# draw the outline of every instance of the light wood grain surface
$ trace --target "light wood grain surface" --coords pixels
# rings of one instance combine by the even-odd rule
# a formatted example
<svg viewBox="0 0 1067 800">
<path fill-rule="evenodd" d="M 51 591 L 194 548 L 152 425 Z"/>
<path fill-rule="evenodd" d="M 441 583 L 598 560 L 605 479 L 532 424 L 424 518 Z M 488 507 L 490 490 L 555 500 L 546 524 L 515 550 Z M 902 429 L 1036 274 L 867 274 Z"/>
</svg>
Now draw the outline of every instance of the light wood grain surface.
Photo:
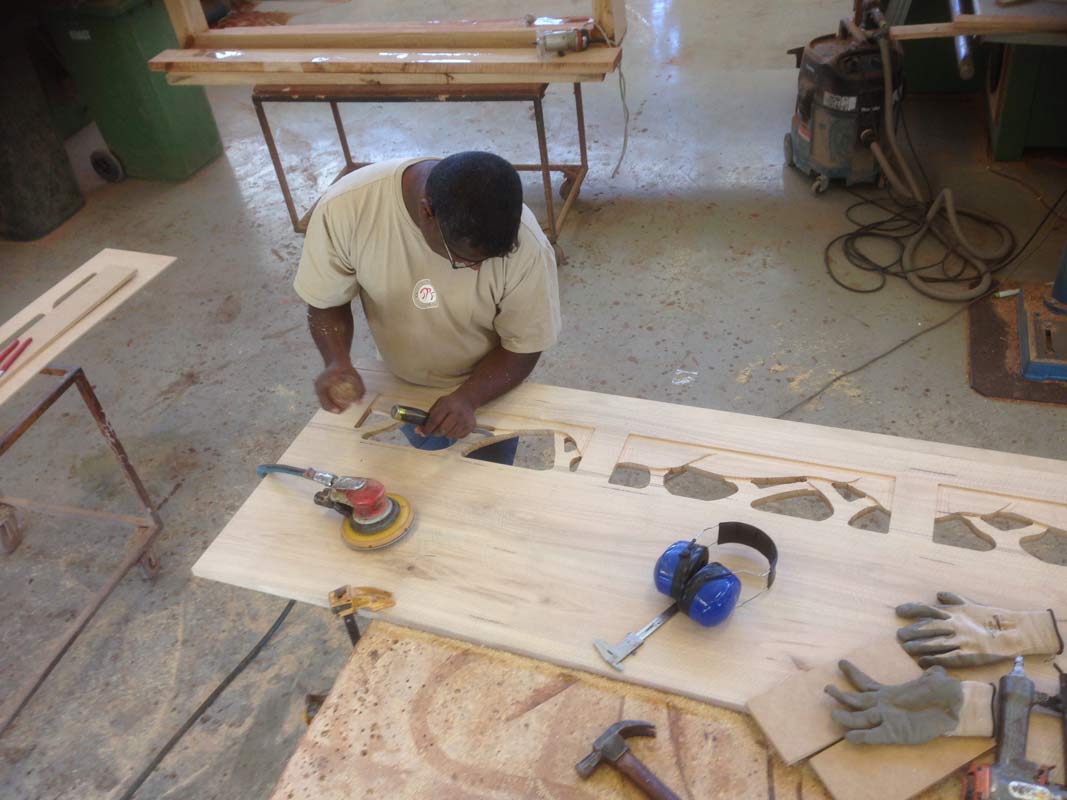
<svg viewBox="0 0 1067 800">
<path fill-rule="evenodd" d="M 427 407 L 438 392 L 403 384 L 380 370 L 363 368 L 369 394 L 342 416 L 319 412 L 284 454 L 263 453 L 263 461 L 279 460 L 350 475 L 371 475 L 411 501 L 417 513 L 414 531 L 396 546 L 369 553 L 356 553 L 342 545 L 337 514 L 313 505 L 314 484 L 297 478 L 270 476 L 261 483 L 194 567 L 195 575 L 322 605 L 328 591 L 342 584 L 373 585 L 394 592 L 398 605 L 381 616 L 398 623 L 736 708 L 789 677 L 894 632 L 899 623 L 891 609 L 903 601 L 931 599 L 937 589 L 955 590 L 987 603 L 1016 608 L 1054 607 L 1061 622 L 1067 617 L 1067 568 L 1043 562 L 1020 549 L 971 550 L 934 543 L 931 535 L 944 487 L 997 497 L 1002 508 L 1036 502 L 1061 521 L 1067 501 L 1067 463 L 566 389 L 526 384 L 479 413 L 483 424 L 522 418 L 538 429 L 574 430 L 581 457 L 576 470 L 536 471 L 464 459 L 461 446 L 432 453 L 363 438 L 378 422 L 370 407 L 399 403 Z M 835 478 L 874 476 L 891 487 L 884 499 L 891 516 L 888 534 L 858 529 L 836 517 L 819 522 L 760 510 L 735 495 L 711 502 L 673 495 L 657 487 L 627 488 L 607 481 L 628 443 L 635 435 L 680 445 L 674 466 L 687 464 L 698 447 L 712 463 L 719 453 L 745 454 L 796 478 L 799 463 L 809 479 L 833 469 Z M 652 565 L 666 546 L 724 520 L 741 520 L 761 527 L 777 541 L 781 555 L 775 588 L 741 608 L 719 628 L 704 629 L 681 617 L 668 623 L 615 674 L 595 653 L 592 639 L 618 640 L 656 616 L 669 602 L 652 587 Z M 760 569 L 759 560 L 734 545 L 715 553 L 728 567 Z M 1050 664 L 1033 667 L 1050 674 Z"/>
<path fill-rule="evenodd" d="M 352 85 L 405 85 L 528 84 L 592 82 L 602 82 L 606 76 L 602 73 L 576 75 L 564 73 L 539 74 L 535 73 L 455 73 L 449 72 L 416 74 L 398 73 L 297 73 L 166 71 L 167 82 L 173 85 L 263 85 L 282 86 L 326 84 L 343 86 Z"/>
<path fill-rule="evenodd" d="M 148 62 L 151 70 L 185 73 L 200 72 L 354 74 L 368 73 L 381 74 L 529 74 L 537 77 L 612 72 L 617 66 L 622 52 L 620 48 L 597 46 L 582 52 L 541 57 L 535 48 L 467 49 L 458 48 L 426 49 L 398 48 L 394 50 L 378 47 L 367 49 L 283 49 L 165 50 Z"/>
<path fill-rule="evenodd" d="M 0 343 L 4 343 L 39 316 L 45 318 L 77 299 L 76 293 L 63 301 L 65 296 L 89 278 L 97 274 L 114 275 L 121 285 L 109 292 L 71 325 L 67 326 L 44 347 L 28 350 L 19 361 L 20 370 L 0 379 L 0 405 L 33 378 L 35 374 L 142 288 L 175 260 L 173 257 L 113 249 L 105 249 L 78 268 L 0 326 Z M 133 272 L 132 277 L 125 278 L 126 272 Z"/>
<path fill-rule="evenodd" d="M 223 28 L 203 31 L 194 35 L 190 47 L 203 49 L 276 48 L 479 48 L 534 47 L 539 34 L 550 31 L 580 29 L 593 32 L 593 21 L 587 17 L 539 17 L 530 25 L 523 19 L 495 20 L 437 20 L 430 22 L 359 23 L 339 24 L 311 24 Z"/>
</svg>

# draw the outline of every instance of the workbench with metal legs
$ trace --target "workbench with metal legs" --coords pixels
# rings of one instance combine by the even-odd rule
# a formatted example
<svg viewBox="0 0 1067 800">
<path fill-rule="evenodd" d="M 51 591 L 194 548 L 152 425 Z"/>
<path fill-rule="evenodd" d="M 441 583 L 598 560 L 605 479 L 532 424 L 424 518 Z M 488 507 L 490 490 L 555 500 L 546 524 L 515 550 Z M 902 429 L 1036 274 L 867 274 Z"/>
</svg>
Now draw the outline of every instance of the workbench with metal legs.
<svg viewBox="0 0 1067 800">
<path fill-rule="evenodd" d="M 0 438 L 0 458 L 72 387 L 76 387 L 107 445 L 114 455 L 125 478 L 139 499 L 144 511 L 143 516 L 134 516 L 41 502 L 0 494 L 0 545 L 7 556 L 14 554 L 21 543 L 22 537 L 15 510 L 23 509 L 57 516 L 108 521 L 133 527 L 134 531 L 127 542 L 124 556 L 103 586 L 84 606 L 59 643 L 55 645 L 43 666 L 22 684 L 0 711 L 0 733 L 6 730 L 65 654 L 107 598 L 132 567 L 139 566 L 146 578 L 154 578 L 159 569 L 159 562 L 152 545 L 163 528 L 161 519 L 126 451 L 110 423 L 98 398 L 83 369 L 47 366 L 39 374 L 60 378 L 59 382 L 17 423 Z"/>
<path fill-rule="evenodd" d="M 264 106 L 268 102 L 316 102 L 329 103 L 345 164 L 330 183 L 371 162 L 353 162 L 338 103 L 469 102 L 529 102 L 533 105 L 540 158 L 538 164 L 514 164 L 518 171 L 541 172 L 547 215 L 542 225 L 549 240 L 555 244 L 565 219 L 578 195 L 588 170 L 587 151 L 581 84 L 576 82 L 573 87 L 580 159 L 578 163 L 552 163 L 549 158 L 543 111 L 543 101 L 548 84 L 481 84 L 443 86 L 427 85 L 280 86 L 258 85 L 253 88 L 252 99 L 294 230 L 305 234 L 315 204 L 302 215 L 298 215 Z M 563 203 L 557 214 L 552 189 L 551 172 L 561 172 L 564 177 L 560 192 Z"/>
</svg>

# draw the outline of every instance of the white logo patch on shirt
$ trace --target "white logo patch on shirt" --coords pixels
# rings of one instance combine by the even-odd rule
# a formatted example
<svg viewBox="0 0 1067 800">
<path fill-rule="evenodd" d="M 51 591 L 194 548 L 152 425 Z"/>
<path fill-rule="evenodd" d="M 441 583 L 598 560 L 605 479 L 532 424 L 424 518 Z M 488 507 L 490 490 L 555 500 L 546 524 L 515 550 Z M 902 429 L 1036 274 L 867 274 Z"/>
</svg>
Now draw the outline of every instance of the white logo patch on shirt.
<svg viewBox="0 0 1067 800">
<path fill-rule="evenodd" d="M 422 279 L 415 284 L 412 293 L 412 300 L 416 308 L 423 309 L 435 308 L 439 306 L 439 302 L 436 290 L 429 279 Z"/>
</svg>

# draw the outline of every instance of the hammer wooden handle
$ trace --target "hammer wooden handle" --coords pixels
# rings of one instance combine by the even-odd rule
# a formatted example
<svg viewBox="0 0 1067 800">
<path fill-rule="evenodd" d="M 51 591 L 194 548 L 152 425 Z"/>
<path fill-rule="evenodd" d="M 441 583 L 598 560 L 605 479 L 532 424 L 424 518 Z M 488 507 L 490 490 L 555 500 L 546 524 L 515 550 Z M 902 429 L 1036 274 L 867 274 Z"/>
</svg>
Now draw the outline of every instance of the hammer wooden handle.
<svg viewBox="0 0 1067 800">
<path fill-rule="evenodd" d="M 653 800 L 682 800 L 675 793 L 655 776 L 631 751 L 628 750 L 614 762 L 614 766 L 639 787 Z"/>
</svg>

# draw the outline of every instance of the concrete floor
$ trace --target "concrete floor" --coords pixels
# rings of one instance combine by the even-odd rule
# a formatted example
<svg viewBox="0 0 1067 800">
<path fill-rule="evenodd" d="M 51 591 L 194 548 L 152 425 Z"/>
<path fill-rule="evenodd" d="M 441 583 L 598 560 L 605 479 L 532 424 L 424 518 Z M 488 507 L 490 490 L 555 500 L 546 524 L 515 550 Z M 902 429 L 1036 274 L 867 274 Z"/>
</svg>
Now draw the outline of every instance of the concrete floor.
<svg viewBox="0 0 1067 800">
<path fill-rule="evenodd" d="M 304 328 L 304 310 L 290 287 L 302 242 L 291 230 L 245 87 L 209 90 L 226 155 L 180 185 L 138 181 L 92 186 L 84 209 L 49 237 L 30 244 L 0 243 L 0 319 L 6 318 L 104 246 L 176 255 L 178 263 L 62 357 L 61 362 L 84 365 L 153 496 L 164 502 L 163 572 L 152 585 L 132 575 L 125 580 L 15 725 L 0 741 L 0 798 L 113 798 L 272 623 L 283 600 L 191 578 L 190 566 L 254 487 L 254 464 L 275 459 L 316 408 L 311 384 L 320 364 Z M 879 295 L 848 294 L 829 283 L 821 260 L 825 242 L 848 228 L 841 214 L 853 199 L 841 190 L 813 198 L 807 180 L 782 165 L 781 143 L 795 99 L 796 72 L 786 50 L 833 29 L 846 6 L 826 0 L 732 4 L 633 0 L 624 62 L 632 111 L 629 152 L 618 178 L 609 177 L 621 143 L 621 114 L 615 80 L 585 87 L 592 171 L 561 242 L 569 258 L 559 272 L 565 325 L 560 345 L 544 356 L 533 380 L 767 416 L 778 416 L 838 374 L 858 366 L 955 311 L 894 281 Z M 303 694 L 327 690 L 350 649 L 342 628 L 322 609 L 298 606 L 273 642 L 181 742 L 137 796 L 145 798 L 264 798 L 302 734 Z M 1058 458 L 1067 458 L 1067 416 L 1061 408 L 991 402 L 968 386 L 963 316 L 848 378 L 790 414 L 790 419 Z M 42 517 L 25 517 L 26 542 L 14 556 L 0 559 L 0 671 L 6 691 L 42 654 L 119 557 L 123 535 L 103 526 L 65 527 Z M 533 122 L 526 109 L 470 106 L 351 107 L 344 112 L 356 156 L 369 159 L 480 148 L 527 161 L 536 157 Z M 135 509 L 77 397 L 68 396 L 3 460 L 3 491 L 18 495 L 60 495 L 66 503 Z M 1045 212 L 1030 191 L 987 171 L 981 104 L 968 98 L 911 99 L 910 127 L 935 184 L 951 184 L 967 205 L 998 215 L 1024 238 Z M 271 110 L 299 198 L 309 200 L 339 165 L 328 112 L 315 107 Z M 316 4 L 296 21 L 426 18 L 426 2 L 373 0 L 359 6 Z M 1054 219 L 1016 270 L 1017 277 L 1050 280 L 1064 237 L 1064 222 Z M 568 90 L 552 88 L 547 106 L 556 157 L 575 158 Z M 1067 170 L 1045 162 L 1005 166 L 1049 198 L 1067 186 Z M 47 382 L 39 378 L 0 411 L 0 428 L 9 427 Z M 441 17 L 485 16 L 483 3 L 451 0 L 437 4 Z M 495 4 L 493 16 L 521 15 L 529 9 L 511 1 Z M 552 10 L 571 14 L 588 8 L 585 1 L 557 0 Z M 94 135 L 87 130 L 70 144 L 81 160 Z M 372 355 L 371 340 L 361 331 L 355 353 Z M 529 184 L 531 205 L 539 209 L 537 184 Z"/>
</svg>

